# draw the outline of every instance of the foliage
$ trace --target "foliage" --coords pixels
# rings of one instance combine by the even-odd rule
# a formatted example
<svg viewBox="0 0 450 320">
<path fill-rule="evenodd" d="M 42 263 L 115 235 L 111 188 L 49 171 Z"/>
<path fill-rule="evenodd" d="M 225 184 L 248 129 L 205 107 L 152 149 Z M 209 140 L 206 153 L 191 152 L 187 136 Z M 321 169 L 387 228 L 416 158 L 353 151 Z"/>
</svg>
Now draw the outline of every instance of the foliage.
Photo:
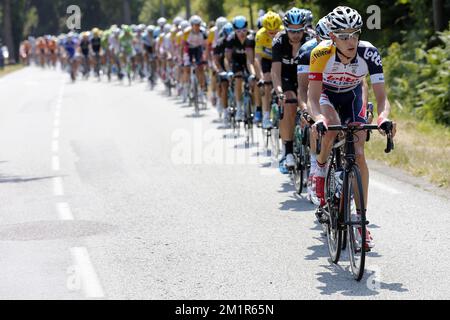
<svg viewBox="0 0 450 320">
<path fill-rule="evenodd" d="M 384 61 L 384 66 L 389 86 L 389 92 L 394 104 L 403 106 L 403 111 L 412 113 L 416 116 L 448 125 L 450 125 L 450 30 L 438 34 L 442 45 L 426 50 L 424 43 L 415 41 L 402 44 L 394 43 L 389 47 L 388 53 Z"/>
</svg>

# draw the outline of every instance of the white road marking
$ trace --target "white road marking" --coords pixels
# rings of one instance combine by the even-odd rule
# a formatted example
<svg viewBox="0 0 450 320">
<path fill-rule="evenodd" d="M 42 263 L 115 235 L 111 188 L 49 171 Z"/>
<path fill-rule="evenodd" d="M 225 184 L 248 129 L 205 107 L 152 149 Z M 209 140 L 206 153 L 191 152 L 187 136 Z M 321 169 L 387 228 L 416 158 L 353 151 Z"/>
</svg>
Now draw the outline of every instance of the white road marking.
<svg viewBox="0 0 450 320">
<path fill-rule="evenodd" d="M 57 203 L 56 207 L 57 209 L 58 215 L 61 220 L 69 221 L 74 220 L 74 218 L 71 211 L 69 206 L 68 203 L 62 202 L 61 203 Z"/>
<path fill-rule="evenodd" d="M 382 191 L 384 191 L 393 194 L 401 194 L 402 192 L 398 190 L 383 183 L 377 181 L 373 179 L 370 179 L 369 186 L 372 186 Z"/>
<path fill-rule="evenodd" d="M 90 259 L 87 249 L 83 247 L 75 247 L 70 249 L 73 258 L 77 266 L 78 276 L 82 277 L 81 278 L 81 283 L 83 292 L 86 297 L 91 298 L 104 298 L 104 293 L 95 270 Z"/>
<path fill-rule="evenodd" d="M 53 178 L 54 184 L 54 195 L 57 196 L 63 196 L 64 194 L 63 184 L 62 179 L 61 177 L 55 177 Z"/>
<path fill-rule="evenodd" d="M 55 128 L 59 128 L 60 124 L 60 120 L 57 118 L 55 118 L 54 125 Z"/>
<path fill-rule="evenodd" d="M 57 156 L 53 156 L 52 161 L 52 169 L 55 171 L 59 171 L 60 169 L 60 164 L 59 157 Z"/>
<path fill-rule="evenodd" d="M 60 134 L 60 132 L 59 128 L 55 128 L 53 132 L 53 137 L 54 139 L 58 139 Z"/>
<path fill-rule="evenodd" d="M 52 152 L 54 153 L 58 153 L 59 147 L 59 141 L 55 139 L 55 140 L 52 141 Z"/>
</svg>

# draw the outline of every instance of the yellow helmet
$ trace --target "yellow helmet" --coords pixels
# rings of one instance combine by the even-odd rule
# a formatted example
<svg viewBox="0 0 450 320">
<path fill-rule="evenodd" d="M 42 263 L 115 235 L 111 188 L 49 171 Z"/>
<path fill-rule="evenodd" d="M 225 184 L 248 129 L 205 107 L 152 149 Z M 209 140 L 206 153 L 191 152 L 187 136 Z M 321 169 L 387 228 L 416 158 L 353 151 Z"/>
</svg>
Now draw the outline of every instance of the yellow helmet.
<svg viewBox="0 0 450 320">
<path fill-rule="evenodd" d="M 92 29 L 92 33 L 94 36 L 98 36 L 100 33 L 101 32 L 99 28 L 96 27 Z"/>
<path fill-rule="evenodd" d="M 272 11 L 270 11 L 266 13 L 263 19 L 263 23 L 262 23 L 264 28 L 269 31 L 274 31 L 279 30 L 282 24 L 282 20 L 280 16 L 276 13 Z"/>
</svg>

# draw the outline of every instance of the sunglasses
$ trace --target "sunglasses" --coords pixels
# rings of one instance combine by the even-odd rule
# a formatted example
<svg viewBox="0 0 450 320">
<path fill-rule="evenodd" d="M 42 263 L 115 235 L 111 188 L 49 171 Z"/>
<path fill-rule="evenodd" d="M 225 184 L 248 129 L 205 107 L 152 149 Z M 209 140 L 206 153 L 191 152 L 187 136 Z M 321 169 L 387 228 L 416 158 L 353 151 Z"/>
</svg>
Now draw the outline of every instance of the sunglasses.
<svg viewBox="0 0 450 320">
<path fill-rule="evenodd" d="M 239 33 L 247 33 L 247 29 L 237 29 L 236 32 Z"/>
<path fill-rule="evenodd" d="M 336 38 L 338 38 L 340 40 L 347 40 L 351 38 L 354 39 L 359 39 L 359 38 L 361 34 L 361 30 L 357 30 L 351 33 L 335 33 Z"/>
<path fill-rule="evenodd" d="M 294 33 L 300 33 L 305 31 L 306 29 L 306 27 L 304 27 L 297 29 L 287 28 L 285 29 L 289 32 Z"/>
</svg>

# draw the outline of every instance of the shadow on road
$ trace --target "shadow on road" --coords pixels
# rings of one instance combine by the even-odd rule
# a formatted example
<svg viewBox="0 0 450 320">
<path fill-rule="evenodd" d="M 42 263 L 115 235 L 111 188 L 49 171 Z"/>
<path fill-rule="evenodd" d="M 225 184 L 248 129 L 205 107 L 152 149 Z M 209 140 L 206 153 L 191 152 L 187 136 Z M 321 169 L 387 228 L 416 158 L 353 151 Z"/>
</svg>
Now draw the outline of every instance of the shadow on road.
<svg viewBox="0 0 450 320">
<path fill-rule="evenodd" d="M 340 294 L 351 297 L 366 297 L 379 295 L 382 291 L 386 291 L 402 293 L 410 291 L 400 283 L 388 283 L 382 281 L 382 275 L 378 276 L 376 272 L 371 270 L 366 270 L 364 277 L 360 282 L 355 281 L 350 270 L 350 266 L 335 265 L 330 263 L 329 265 L 322 265 L 320 266 L 328 271 L 324 272 L 319 272 L 316 279 L 324 285 L 317 287 L 322 295 L 331 296 L 329 295 Z"/>
<path fill-rule="evenodd" d="M 352 275 L 348 261 L 348 256 L 345 250 L 342 254 L 340 264 L 333 264 L 329 257 L 326 238 L 324 234 L 320 237 L 313 238 L 321 243 L 307 248 L 312 252 L 304 258 L 306 260 L 318 260 L 326 258 L 329 264 L 319 266 L 327 271 L 317 273 L 317 280 L 323 284 L 317 287 L 322 295 L 330 296 L 336 294 L 341 294 L 345 296 L 362 297 L 374 296 L 379 295 L 382 290 L 400 293 L 410 291 L 400 283 L 391 283 L 383 282 L 382 273 L 380 270 L 373 270 L 370 268 L 377 269 L 376 264 L 366 265 L 366 269 L 364 277 L 360 282 L 355 281 Z M 367 256 L 372 258 L 377 257 L 381 257 L 379 253 L 371 252 Z M 323 230 L 317 221 L 316 226 L 311 230 Z"/>
<path fill-rule="evenodd" d="M 29 178 L 25 178 L 14 176 L 1 176 L 0 174 L 0 184 L 3 183 L 22 183 L 38 181 L 43 180 L 51 179 L 55 177 L 56 176 L 37 177 Z"/>
</svg>

